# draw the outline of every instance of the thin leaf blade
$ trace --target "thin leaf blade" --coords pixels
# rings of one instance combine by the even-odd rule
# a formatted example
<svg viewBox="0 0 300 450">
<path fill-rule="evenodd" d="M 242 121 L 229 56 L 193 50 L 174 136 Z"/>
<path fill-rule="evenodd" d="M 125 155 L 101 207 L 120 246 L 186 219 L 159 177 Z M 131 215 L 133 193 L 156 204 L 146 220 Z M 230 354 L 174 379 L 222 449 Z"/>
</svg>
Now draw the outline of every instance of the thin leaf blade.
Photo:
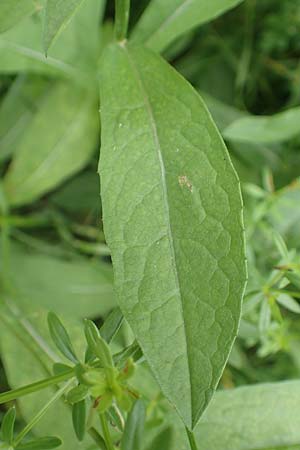
<svg viewBox="0 0 300 450">
<path fill-rule="evenodd" d="M 129 414 L 126 423 L 121 443 L 121 450 L 142 450 L 143 446 L 143 435 L 145 422 L 146 412 L 145 406 L 142 400 L 136 401 Z"/>
<path fill-rule="evenodd" d="M 220 377 L 236 334 L 240 315 L 241 299 L 245 282 L 244 239 L 242 219 L 242 207 L 239 183 L 230 161 L 225 147 L 201 99 L 188 83 L 184 80 L 159 57 L 148 50 L 134 46 L 116 46 L 109 47 L 105 55 L 100 87 L 101 91 L 102 148 L 100 158 L 100 172 L 105 233 L 112 255 L 119 304 L 165 394 L 176 407 L 188 427 L 193 428 L 207 405 Z"/>
<path fill-rule="evenodd" d="M 163 51 L 173 40 L 191 29 L 215 18 L 237 5 L 244 0 L 218 0 L 210 1 L 188 0 L 164 0 L 163 2 L 159 0 L 152 0 L 139 21 L 134 31 L 133 38 L 136 42 L 144 42 L 152 49 L 159 52 Z"/>
<path fill-rule="evenodd" d="M 55 313 L 51 312 L 48 315 L 48 324 L 51 336 L 53 340 L 57 347 L 64 356 L 71 361 L 77 365 L 78 360 L 74 350 L 69 336 L 65 328 L 60 320 Z"/>
<path fill-rule="evenodd" d="M 15 407 L 11 407 L 4 416 L 1 426 L 1 432 L 2 438 L 6 443 L 11 444 L 12 444 L 14 435 L 14 427 L 16 416 L 16 412 Z"/>
</svg>

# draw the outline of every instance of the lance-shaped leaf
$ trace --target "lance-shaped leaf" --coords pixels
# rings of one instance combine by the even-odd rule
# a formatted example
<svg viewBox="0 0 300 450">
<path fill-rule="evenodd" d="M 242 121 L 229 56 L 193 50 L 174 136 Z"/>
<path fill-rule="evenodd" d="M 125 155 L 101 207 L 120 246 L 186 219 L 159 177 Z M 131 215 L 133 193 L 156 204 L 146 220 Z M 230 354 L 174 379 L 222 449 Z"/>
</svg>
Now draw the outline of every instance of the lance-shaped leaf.
<svg viewBox="0 0 300 450">
<path fill-rule="evenodd" d="M 86 404 L 85 400 L 81 400 L 81 401 L 74 404 L 72 408 L 72 420 L 75 433 L 79 441 L 83 441 L 86 429 Z"/>
<path fill-rule="evenodd" d="M 157 55 L 146 49 L 134 46 L 114 45 L 104 54 L 100 87 L 101 95 L 102 145 L 100 160 L 100 171 L 104 224 L 107 241 L 112 253 L 116 287 L 120 305 L 139 342 L 148 361 L 165 394 L 176 407 L 188 427 L 193 428 L 208 403 L 221 375 L 236 334 L 240 315 L 241 299 L 245 282 L 244 240 L 242 218 L 242 206 L 239 182 L 223 142 L 202 100 L 191 86 Z"/>
<path fill-rule="evenodd" d="M 80 6 L 84 0 L 47 0 L 46 7 L 45 17 L 44 32 L 44 46 L 46 52 L 53 41 L 63 29 L 67 26 L 73 15 Z"/>
<path fill-rule="evenodd" d="M 133 37 L 136 41 L 144 42 L 151 48 L 156 51 L 161 52 L 176 38 L 180 36 L 184 33 L 196 27 L 217 17 L 243 1 L 241 0 L 152 0 L 134 30 Z"/>
</svg>

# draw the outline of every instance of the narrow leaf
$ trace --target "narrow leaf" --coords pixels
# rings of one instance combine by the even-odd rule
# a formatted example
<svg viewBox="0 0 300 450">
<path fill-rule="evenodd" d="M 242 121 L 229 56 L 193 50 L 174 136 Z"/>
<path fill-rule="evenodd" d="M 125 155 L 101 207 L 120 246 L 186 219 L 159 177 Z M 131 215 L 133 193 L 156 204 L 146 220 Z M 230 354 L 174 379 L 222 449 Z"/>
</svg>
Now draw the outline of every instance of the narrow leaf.
<svg viewBox="0 0 300 450">
<path fill-rule="evenodd" d="M 83 2 L 85 0 L 47 0 L 46 7 L 45 17 L 44 32 L 44 48 L 46 53 L 52 42 L 67 25 L 76 11 Z"/>
<path fill-rule="evenodd" d="M 118 331 L 123 321 L 123 315 L 120 309 L 117 307 L 111 312 L 105 320 L 104 324 L 102 325 L 100 329 L 100 333 L 103 339 L 108 343 L 110 343 Z"/>
<path fill-rule="evenodd" d="M 38 438 L 34 440 L 22 443 L 17 448 L 17 450 L 48 450 L 56 448 L 61 446 L 62 445 L 62 441 L 58 438 L 54 437 L 41 437 L 43 438 Z"/>
<path fill-rule="evenodd" d="M 78 89 L 70 83 L 58 83 L 51 89 L 51 95 L 48 95 L 38 113 L 34 118 L 23 137 L 12 164 L 7 173 L 4 182 L 8 200 L 13 205 L 19 205 L 32 202 L 53 188 L 83 167 L 89 160 L 93 154 L 99 129 L 95 99 L 85 91 Z"/>
<path fill-rule="evenodd" d="M 291 139 L 299 134 L 300 111 L 300 107 L 295 107 L 283 112 L 270 116 L 256 116 L 246 117 L 238 119 L 231 124 L 223 131 L 223 135 L 228 139 L 243 142 L 248 142 L 270 144 Z"/>
<path fill-rule="evenodd" d="M 142 450 L 144 441 L 143 436 L 145 422 L 146 412 L 145 406 L 142 400 L 136 401 L 129 414 L 126 423 L 121 443 L 121 450 Z"/>
<path fill-rule="evenodd" d="M 283 293 L 277 297 L 277 301 L 280 305 L 294 313 L 299 314 L 300 314 L 300 306 L 298 302 L 291 296 L 287 294 Z"/>
<path fill-rule="evenodd" d="M 79 402 L 74 404 L 72 408 L 72 418 L 74 430 L 79 441 L 82 441 L 84 438 L 86 427 L 86 404 L 85 400 L 83 400 Z"/>
<path fill-rule="evenodd" d="M 228 10 L 239 4 L 243 0 L 215 0 L 211 1 L 187 0 L 152 0 L 135 28 L 133 35 L 134 40 L 140 42 L 145 42 L 149 47 L 158 52 L 162 51 L 176 38 L 199 25 L 214 19 Z"/>
<path fill-rule="evenodd" d="M 105 235 L 112 254 L 117 294 L 120 306 L 165 394 L 176 407 L 188 427 L 194 427 L 216 388 L 237 332 L 245 280 L 245 265 L 241 194 L 238 180 L 223 142 L 202 100 L 192 87 L 158 56 L 148 50 L 134 46 L 115 45 L 108 48 L 103 59 L 102 73 L 100 85 L 101 99 L 102 144 L 99 168 L 100 172 Z"/>
<path fill-rule="evenodd" d="M 76 364 L 78 361 L 74 350 L 67 332 L 59 318 L 52 311 L 48 315 L 48 324 L 51 336 L 55 344 L 62 354 L 68 359 Z"/>
<path fill-rule="evenodd" d="M 12 444 L 14 435 L 14 427 L 16 416 L 16 414 L 15 407 L 13 407 L 9 409 L 5 415 L 2 420 L 1 429 L 1 433 L 3 441 L 9 444 Z"/>
<path fill-rule="evenodd" d="M 91 352 L 98 357 L 103 367 L 112 367 L 113 363 L 112 356 L 108 345 L 101 336 L 95 324 L 89 320 L 85 320 L 85 334 L 87 342 Z"/>
</svg>

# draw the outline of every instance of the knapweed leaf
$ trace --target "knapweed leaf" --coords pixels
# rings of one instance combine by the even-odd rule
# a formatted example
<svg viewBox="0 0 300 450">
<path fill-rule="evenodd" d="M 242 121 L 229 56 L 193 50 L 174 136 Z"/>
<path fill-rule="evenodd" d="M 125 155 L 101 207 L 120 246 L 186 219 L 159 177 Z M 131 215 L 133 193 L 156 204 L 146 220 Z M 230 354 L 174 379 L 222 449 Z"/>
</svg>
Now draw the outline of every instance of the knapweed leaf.
<svg viewBox="0 0 300 450">
<path fill-rule="evenodd" d="M 136 41 L 146 43 L 149 47 L 158 52 L 162 51 L 176 38 L 196 27 L 217 17 L 243 1 L 241 0 L 215 0 L 211 1 L 199 0 L 152 0 L 139 21 L 133 33 L 133 39 Z"/>
<path fill-rule="evenodd" d="M 44 48 L 46 53 L 47 51 L 53 41 L 59 34 L 68 24 L 72 17 L 76 12 L 76 11 L 85 0 L 47 0 L 46 5 L 45 15 L 44 32 Z"/>
<path fill-rule="evenodd" d="M 42 8 L 43 0 L 1 0 L 0 5 L 0 33 L 4 32 L 13 26 L 23 18 L 32 14 L 36 11 Z"/>
<path fill-rule="evenodd" d="M 51 94 L 46 97 L 23 137 L 16 152 L 15 157 L 5 177 L 4 183 L 8 201 L 12 205 L 21 205 L 29 203 L 37 199 L 86 165 L 94 152 L 98 137 L 99 129 L 99 120 L 97 116 L 97 104 L 93 96 L 89 95 L 85 90 L 80 90 L 70 83 L 59 82 L 51 88 Z"/>
<path fill-rule="evenodd" d="M 116 290 L 120 305 L 164 393 L 175 406 L 188 427 L 193 428 L 210 400 L 221 375 L 237 331 L 246 276 L 241 196 L 239 182 L 230 160 L 225 146 L 203 102 L 195 90 L 158 55 L 142 47 L 116 44 L 108 48 L 104 56 L 100 83 L 101 105 L 102 143 L 99 168 L 101 183 L 104 229 L 113 260 Z"/>
<path fill-rule="evenodd" d="M 71 361 L 76 364 L 78 360 L 74 350 L 69 336 L 64 326 L 61 321 L 55 313 L 51 312 L 48 315 L 48 323 L 49 329 L 52 339 L 56 346 L 65 357 Z"/>
<path fill-rule="evenodd" d="M 74 430 L 77 437 L 79 441 L 83 441 L 85 435 L 86 425 L 86 404 L 85 400 L 82 400 L 82 401 L 75 403 L 72 408 L 72 418 Z"/>
<path fill-rule="evenodd" d="M 143 450 L 143 436 L 145 421 L 146 413 L 146 409 L 143 400 L 137 400 L 133 406 L 128 416 L 122 438 L 121 445 L 121 450 Z"/>
<path fill-rule="evenodd" d="M 48 450 L 60 447 L 62 445 L 62 441 L 59 438 L 55 437 L 44 437 L 40 438 L 37 438 L 37 439 L 22 443 L 16 448 L 19 450 Z"/>
<path fill-rule="evenodd" d="M 0 432 L 0 436 L 5 443 L 12 444 L 14 435 L 14 427 L 16 416 L 16 412 L 15 407 L 11 407 L 4 416 L 2 420 L 1 428 Z"/>
</svg>

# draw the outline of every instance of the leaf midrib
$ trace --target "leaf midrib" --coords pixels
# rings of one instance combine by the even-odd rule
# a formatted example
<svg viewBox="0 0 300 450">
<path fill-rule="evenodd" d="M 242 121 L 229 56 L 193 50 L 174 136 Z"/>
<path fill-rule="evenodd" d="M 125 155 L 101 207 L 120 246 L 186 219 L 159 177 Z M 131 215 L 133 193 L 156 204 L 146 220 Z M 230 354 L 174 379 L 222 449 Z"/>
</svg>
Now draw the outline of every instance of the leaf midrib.
<svg viewBox="0 0 300 450">
<path fill-rule="evenodd" d="M 157 154 L 161 173 L 162 187 L 164 205 L 167 218 L 168 238 L 169 246 L 172 258 L 172 264 L 175 276 L 176 287 L 180 297 L 180 307 L 183 320 L 183 326 L 185 339 L 185 343 L 188 366 L 188 370 L 190 393 L 191 415 L 190 419 L 193 424 L 193 401 L 191 375 L 191 365 L 185 320 L 184 310 L 182 302 L 182 297 L 180 284 L 176 262 L 176 254 L 175 254 L 173 237 L 170 218 L 170 211 L 168 201 L 168 190 L 166 180 L 166 172 L 160 142 L 153 112 L 149 98 L 138 68 L 135 64 L 126 45 L 119 45 L 125 52 L 138 84 L 144 101 L 145 108 L 148 114 L 152 131 L 154 145 L 157 150 Z"/>
</svg>

